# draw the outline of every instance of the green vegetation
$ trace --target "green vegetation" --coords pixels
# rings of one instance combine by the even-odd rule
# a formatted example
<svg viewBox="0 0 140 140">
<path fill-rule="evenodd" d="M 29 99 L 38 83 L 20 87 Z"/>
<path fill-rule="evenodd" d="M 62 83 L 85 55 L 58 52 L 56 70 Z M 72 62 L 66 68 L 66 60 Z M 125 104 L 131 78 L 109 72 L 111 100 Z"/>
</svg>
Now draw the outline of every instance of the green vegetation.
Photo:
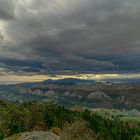
<svg viewBox="0 0 140 140">
<path fill-rule="evenodd" d="M 1 140 L 5 137 L 9 137 L 9 136 L 28 131 L 49 131 L 53 132 L 61 137 L 62 140 L 91 140 L 89 139 L 96 140 L 135 140 L 139 139 L 140 133 L 140 123 L 135 121 L 125 121 L 121 120 L 120 116 L 105 114 L 91 112 L 90 110 L 75 109 L 69 109 L 59 105 L 47 103 L 46 102 L 40 103 L 35 101 L 22 103 L 22 104 L 18 102 L 12 103 L 8 103 L 1 101 L 0 102 L 0 140 Z"/>
<path fill-rule="evenodd" d="M 61 140 L 95 140 L 96 138 L 96 136 L 90 127 L 89 127 L 87 122 L 82 120 L 80 120 L 75 122 L 71 124 L 69 124 L 67 123 L 64 127 L 62 132 L 61 133 Z"/>
<path fill-rule="evenodd" d="M 83 107 L 94 108 L 104 108 L 108 109 L 112 108 L 121 110 L 125 109 L 126 110 L 131 110 L 136 109 L 134 110 L 140 111 L 139 97 L 140 93 L 140 84 L 122 84 L 124 83 L 118 84 L 117 83 L 111 84 L 96 83 L 90 84 L 83 83 L 77 84 L 63 84 L 65 83 L 59 84 L 55 84 L 49 83 L 51 84 L 45 84 L 41 82 L 41 83 L 37 84 L 37 83 L 32 85 L 28 83 L 24 84 L 12 85 L 0 85 L 0 99 L 11 101 L 27 102 L 32 100 L 41 102 L 45 101 L 46 102 L 53 102 L 69 107 L 76 105 Z"/>
</svg>

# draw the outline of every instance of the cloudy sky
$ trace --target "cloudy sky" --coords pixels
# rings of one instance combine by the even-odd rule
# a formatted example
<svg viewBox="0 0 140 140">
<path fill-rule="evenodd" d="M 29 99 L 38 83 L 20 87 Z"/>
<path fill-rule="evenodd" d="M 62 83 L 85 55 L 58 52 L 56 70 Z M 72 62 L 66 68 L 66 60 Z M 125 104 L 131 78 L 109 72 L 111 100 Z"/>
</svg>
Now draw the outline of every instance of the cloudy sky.
<svg viewBox="0 0 140 140">
<path fill-rule="evenodd" d="M 140 73 L 140 5 L 140 0 L 0 0 L 0 77 L 5 76 L 36 75 L 44 75 L 50 72 L 58 72 L 69 71 L 72 73 L 78 72 L 79 73 L 86 73 L 90 72 L 95 73 Z"/>
</svg>

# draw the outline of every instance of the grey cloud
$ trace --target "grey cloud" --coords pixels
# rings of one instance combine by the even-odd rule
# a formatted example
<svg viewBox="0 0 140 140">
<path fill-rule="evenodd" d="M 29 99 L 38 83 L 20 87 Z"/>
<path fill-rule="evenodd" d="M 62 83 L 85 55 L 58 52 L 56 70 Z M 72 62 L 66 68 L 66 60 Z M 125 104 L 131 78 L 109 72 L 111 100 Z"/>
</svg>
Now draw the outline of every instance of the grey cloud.
<svg viewBox="0 0 140 140">
<path fill-rule="evenodd" d="M 18 0 L 18 4 L 16 0 L 14 1 L 16 5 L 15 9 L 13 8 L 17 13 L 14 21 L 8 21 L 7 25 L 5 28 L 5 34 L 8 36 L 12 43 L 9 45 L 7 42 L 7 46 L 4 51 L 4 54 L 11 54 L 11 62 L 18 58 L 25 62 L 23 67 L 22 65 L 22 71 L 33 71 L 40 70 L 44 71 L 49 69 L 54 70 L 63 70 L 67 69 L 81 71 L 79 70 L 85 71 L 89 70 L 94 71 L 94 70 L 105 71 L 113 70 L 118 71 L 123 71 L 127 69 L 127 71 L 132 71 L 139 70 L 140 66 L 138 62 L 140 57 L 139 38 L 140 34 L 139 27 L 140 21 L 139 17 L 140 11 L 139 7 L 140 1 L 138 0 L 91 0 L 73 0 L 69 1 L 65 0 L 39 0 L 32 0 L 28 3 L 27 0 Z M 33 65 L 33 63 L 28 64 L 28 60 L 33 62 L 37 62 L 41 64 L 41 68 L 37 65 Z M 19 68 L 15 62 L 9 69 L 15 66 Z M 4 57 L 2 53 L 0 53 L 1 56 Z M 6 63 L 4 59 L 2 63 Z M 0 18 L 2 17 L 0 13 Z M 2 49 L 1 45 L 0 49 Z"/>
<path fill-rule="evenodd" d="M 4 36 L 0 31 L 0 43 L 4 41 Z"/>
<path fill-rule="evenodd" d="M 14 0 L 0 0 L 0 19 L 6 20 L 13 19 L 14 19 L 15 15 L 15 13 L 14 9 L 15 11 L 14 6 Z"/>
</svg>

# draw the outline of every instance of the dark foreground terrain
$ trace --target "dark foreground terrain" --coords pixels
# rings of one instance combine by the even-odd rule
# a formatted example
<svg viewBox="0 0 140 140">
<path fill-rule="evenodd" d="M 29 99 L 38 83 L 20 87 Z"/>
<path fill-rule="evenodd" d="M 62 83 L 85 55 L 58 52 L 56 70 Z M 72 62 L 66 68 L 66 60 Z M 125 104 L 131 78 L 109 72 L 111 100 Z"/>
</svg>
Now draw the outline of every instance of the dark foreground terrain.
<svg viewBox="0 0 140 140">
<path fill-rule="evenodd" d="M 135 115 L 135 119 L 131 118 L 128 119 L 129 116 L 126 116 L 120 113 L 110 112 L 112 111 L 97 110 L 91 111 L 93 110 L 84 109 L 79 107 L 71 108 L 66 108 L 62 106 L 50 103 L 43 102 L 41 103 L 33 101 L 31 102 L 27 102 L 21 103 L 17 102 L 13 103 L 0 101 L 0 140 L 3 140 L 5 137 L 5 140 L 140 140 L 140 123 L 139 116 Z"/>
</svg>

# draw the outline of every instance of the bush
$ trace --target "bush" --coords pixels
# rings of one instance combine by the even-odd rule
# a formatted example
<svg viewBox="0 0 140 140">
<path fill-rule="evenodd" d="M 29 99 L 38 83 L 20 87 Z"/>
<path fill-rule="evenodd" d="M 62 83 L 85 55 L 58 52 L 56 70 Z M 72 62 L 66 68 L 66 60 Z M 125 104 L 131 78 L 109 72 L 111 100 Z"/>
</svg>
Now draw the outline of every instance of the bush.
<svg viewBox="0 0 140 140">
<path fill-rule="evenodd" d="M 52 127 L 54 128 L 50 129 L 50 132 L 52 132 L 57 135 L 60 136 L 61 130 L 61 129 L 57 127 Z"/>
<path fill-rule="evenodd" d="M 84 121 L 77 121 L 71 124 L 68 123 L 66 124 L 65 125 L 62 132 L 61 133 L 60 137 L 62 138 L 59 140 L 95 140 L 96 136 L 95 138 L 95 135 L 92 130 L 88 128 L 88 124 Z"/>
<path fill-rule="evenodd" d="M 135 135 L 137 136 L 134 136 L 133 140 L 140 140 L 140 135 Z"/>
</svg>

